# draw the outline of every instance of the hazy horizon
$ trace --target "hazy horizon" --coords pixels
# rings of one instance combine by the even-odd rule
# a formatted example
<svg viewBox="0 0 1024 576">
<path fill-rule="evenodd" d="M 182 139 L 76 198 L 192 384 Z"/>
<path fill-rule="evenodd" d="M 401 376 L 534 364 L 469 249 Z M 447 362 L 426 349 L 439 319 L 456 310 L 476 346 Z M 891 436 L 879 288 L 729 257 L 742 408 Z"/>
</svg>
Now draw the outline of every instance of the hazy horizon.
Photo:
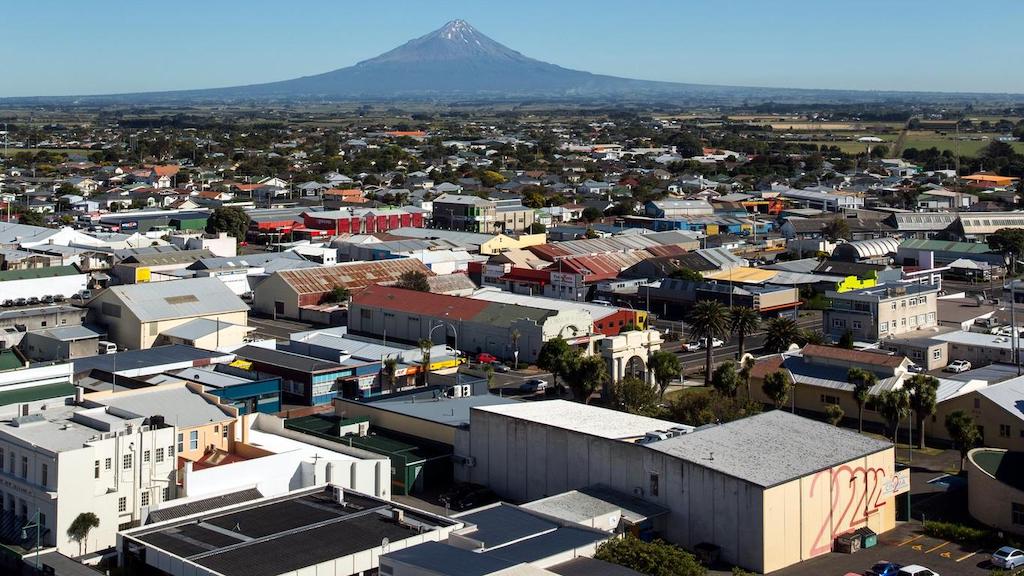
<svg viewBox="0 0 1024 576">
<path fill-rule="evenodd" d="M 451 0 L 426 3 L 404 0 L 353 15 L 346 4 L 316 0 L 283 4 L 258 0 L 241 6 L 183 0 L 167 11 L 166 5 L 147 2 L 60 3 L 53 0 L 6 6 L 5 19 L 18 25 L 4 28 L 7 46 L 0 97 L 90 95 L 213 88 L 290 79 L 353 65 L 436 29 L 449 20 L 462 18 L 486 35 L 527 56 L 572 69 L 637 79 L 738 86 L 851 90 L 1024 93 L 1024 75 L 1007 73 L 1005 63 L 1024 61 L 1024 44 L 1011 41 L 1024 18 L 1024 3 L 998 0 L 972 5 L 968 14 L 951 1 L 899 1 L 865 0 L 855 5 L 794 0 L 778 4 L 738 0 L 727 5 L 657 1 L 639 2 L 628 12 L 608 0 L 546 4 L 533 0 L 498 7 L 477 2 Z"/>
</svg>

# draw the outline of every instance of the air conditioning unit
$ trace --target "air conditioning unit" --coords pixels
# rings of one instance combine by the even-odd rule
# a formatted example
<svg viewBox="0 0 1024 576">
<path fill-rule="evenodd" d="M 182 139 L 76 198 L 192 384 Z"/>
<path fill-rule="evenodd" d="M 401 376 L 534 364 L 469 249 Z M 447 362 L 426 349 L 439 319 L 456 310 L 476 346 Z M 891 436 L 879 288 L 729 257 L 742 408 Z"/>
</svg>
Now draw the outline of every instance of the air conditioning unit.
<svg viewBox="0 0 1024 576">
<path fill-rule="evenodd" d="M 465 384 L 461 386 L 461 393 L 463 397 L 468 397 L 472 396 L 472 392 L 471 385 Z"/>
<path fill-rule="evenodd" d="M 332 496 L 335 503 L 344 504 L 345 501 L 344 496 L 344 489 L 340 486 L 332 486 Z"/>
<path fill-rule="evenodd" d="M 463 394 L 462 386 L 455 386 L 451 388 L 450 397 L 455 398 L 462 398 Z"/>
</svg>

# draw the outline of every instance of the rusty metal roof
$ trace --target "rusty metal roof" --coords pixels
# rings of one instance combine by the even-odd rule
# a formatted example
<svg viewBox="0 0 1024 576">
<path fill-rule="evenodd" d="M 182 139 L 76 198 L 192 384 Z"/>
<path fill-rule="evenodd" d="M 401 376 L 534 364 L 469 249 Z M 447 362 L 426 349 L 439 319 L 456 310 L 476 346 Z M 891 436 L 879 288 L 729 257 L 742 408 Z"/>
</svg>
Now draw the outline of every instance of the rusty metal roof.
<svg viewBox="0 0 1024 576">
<path fill-rule="evenodd" d="M 288 270 L 278 272 L 283 280 L 299 294 L 310 294 L 326 292 L 337 286 L 342 286 L 350 290 L 359 290 L 374 284 L 396 282 L 402 274 L 411 271 L 420 272 L 429 277 L 435 275 L 420 260 L 409 258 L 361 262 L 353 262 L 329 266 Z"/>
</svg>

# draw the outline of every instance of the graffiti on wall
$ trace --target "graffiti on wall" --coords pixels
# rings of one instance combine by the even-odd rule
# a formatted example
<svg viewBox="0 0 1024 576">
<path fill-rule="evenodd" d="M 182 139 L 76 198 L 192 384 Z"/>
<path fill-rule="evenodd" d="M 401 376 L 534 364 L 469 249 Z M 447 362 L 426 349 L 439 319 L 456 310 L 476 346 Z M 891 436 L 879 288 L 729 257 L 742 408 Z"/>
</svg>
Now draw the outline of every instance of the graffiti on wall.
<svg viewBox="0 0 1024 576">
<path fill-rule="evenodd" d="M 844 465 L 819 472 L 810 480 L 808 498 L 812 500 L 830 496 L 830 505 L 827 513 L 814 524 L 816 533 L 809 543 L 805 543 L 805 557 L 811 557 L 830 552 L 834 541 L 837 536 L 866 526 L 872 517 L 880 513 L 892 496 L 887 472 L 884 468 Z"/>
</svg>

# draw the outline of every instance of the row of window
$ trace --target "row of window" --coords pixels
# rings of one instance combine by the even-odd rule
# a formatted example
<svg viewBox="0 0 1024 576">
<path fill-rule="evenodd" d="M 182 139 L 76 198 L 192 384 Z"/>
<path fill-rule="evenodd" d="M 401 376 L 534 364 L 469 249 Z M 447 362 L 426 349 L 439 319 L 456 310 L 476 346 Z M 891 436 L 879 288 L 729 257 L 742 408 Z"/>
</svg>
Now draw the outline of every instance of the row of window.
<svg viewBox="0 0 1024 576">
<path fill-rule="evenodd" d="M 11 475 L 20 475 L 21 478 L 27 480 L 29 476 L 29 460 L 28 455 L 23 454 L 20 458 L 20 467 L 18 466 L 19 460 L 17 455 L 14 449 L 10 449 L 7 456 L 7 472 Z M 38 477 L 35 479 L 40 486 L 47 487 L 49 478 L 49 468 L 48 463 L 44 462 L 40 465 Z M 0 447 L 0 467 L 3 466 L 5 451 L 4 447 Z"/>
<path fill-rule="evenodd" d="M 165 457 L 173 457 L 174 451 L 173 445 L 166 448 L 157 448 L 155 451 L 155 463 L 161 463 L 165 461 Z M 134 461 L 134 454 L 124 454 L 122 457 L 122 469 L 132 469 Z M 101 464 L 101 460 L 94 460 L 94 479 L 100 479 Z M 142 454 L 142 459 L 144 463 L 149 463 L 153 455 L 150 450 L 144 450 Z M 108 457 L 103 460 L 103 470 L 111 471 L 112 465 L 112 459 Z"/>
<path fill-rule="evenodd" d="M 3 492 L 0 492 L 0 511 L 7 512 L 21 517 L 27 519 L 29 515 L 28 503 L 23 499 L 17 499 L 17 506 L 16 499 L 14 494 L 8 493 L 5 498 Z M 47 519 L 45 514 L 40 511 L 38 521 L 42 529 L 47 526 Z"/>
</svg>

